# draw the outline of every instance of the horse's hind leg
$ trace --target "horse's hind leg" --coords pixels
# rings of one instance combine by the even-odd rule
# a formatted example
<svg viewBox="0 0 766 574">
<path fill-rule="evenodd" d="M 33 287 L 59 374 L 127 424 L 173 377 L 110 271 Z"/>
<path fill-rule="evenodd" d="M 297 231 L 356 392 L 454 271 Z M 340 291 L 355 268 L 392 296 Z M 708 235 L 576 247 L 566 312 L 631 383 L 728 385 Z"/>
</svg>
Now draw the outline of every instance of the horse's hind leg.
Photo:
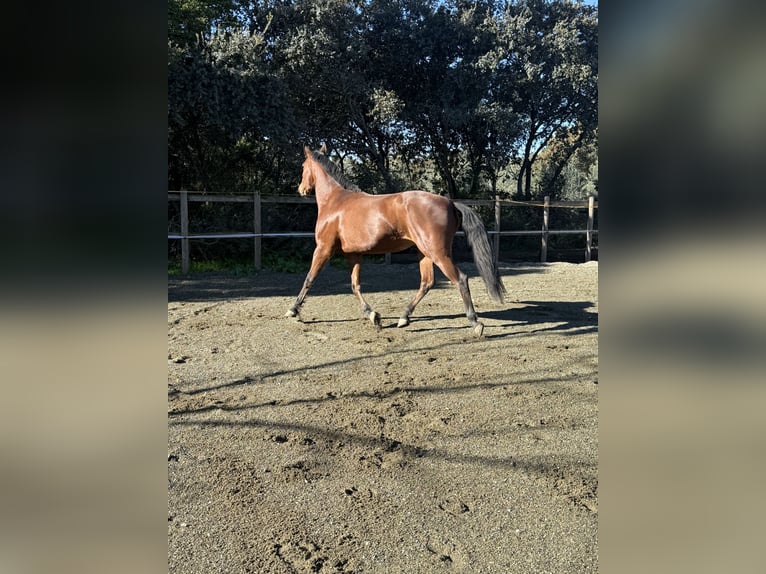
<svg viewBox="0 0 766 574">
<path fill-rule="evenodd" d="M 360 272 L 362 257 L 361 255 L 349 254 L 346 258 L 351 268 L 351 277 L 352 291 L 359 301 L 362 307 L 363 314 L 367 318 L 377 327 L 381 327 L 381 319 L 379 313 L 373 311 L 361 293 L 360 278 Z"/>
<path fill-rule="evenodd" d="M 433 262 L 430 258 L 423 256 L 420 261 L 420 269 L 421 279 L 420 288 L 405 309 L 398 322 L 398 327 L 404 327 L 410 324 L 409 318 L 414 309 L 422 299 L 434 285 L 434 279 Z"/>
<path fill-rule="evenodd" d="M 474 333 L 480 337 L 483 333 L 484 325 L 478 319 L 472 301 L 468 284 L 468 279 L 466 275 L 456 267 L 452 260 L 448 256 L 435 261 L 439 267 L 449 279 L 458 289 L 466 311 L 466 316 L 471 324 L 474 328 Z"/>
</svg>

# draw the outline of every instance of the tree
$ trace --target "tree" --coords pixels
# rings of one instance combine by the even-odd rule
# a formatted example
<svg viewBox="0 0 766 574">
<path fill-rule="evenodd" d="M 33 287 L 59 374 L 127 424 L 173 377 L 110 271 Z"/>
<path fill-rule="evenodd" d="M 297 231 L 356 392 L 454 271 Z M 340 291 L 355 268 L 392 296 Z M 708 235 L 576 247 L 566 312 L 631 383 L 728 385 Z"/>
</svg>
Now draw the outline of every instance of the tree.
<svg viewBox="0 0 766 574">
<path fill-rule="evenodd" d="M 377 188 L 387 192 L 401 190 L 421 165 L 433 170 L 445 193 L 455 197 L 498 193 L 498 175 L 513 160 L 517 165 L 515 197 L 531 198 L 533 167 L 543 149 L 553 149 L 539 184 L 554 188 L 570 160 L 593 136 L 596 123 L 597 12 L 591 7 L 564 0 L 528 0 L 506 3 L 494 0 L 255 0 L 171 0 L 169 7 L 168 75 L 169 171 L 174 186 L 281 186 L 282 171 L 299 161 L 301 147 L 326 141 L 339 157 L 367 164 L 366 173 L 378 172 Z"/>
<path fill-rule="evenodd" d="M 296 123 L 289 108 L 286 87 L 278 74 L 272 73 L 270 45 L 268 36 L 271 19 L 270 14 L 260 15 L 260 30 L 252 25 L 257 21 L 253 12 L 249 21 L 243 22 L 235 17 L 237 2 L 210 3 L 204 13 L 196 2 L 174 2 L 175 14 L 190 12 L 192 25 L 169 23 L 168 98 L 169 143 L 167 148 L 170 186 L 207 190 L 223 186 L 235 189 L 254 185 L 267 186 L 266 180 L 279 179 L 280 151 L 296 139 Z M 204 33 L 196 31 L 193 38 L 187 33 L 196 28 L 206 29 Z M 209 6 L 215 6 L 223 12 L 216 12 Z M 203 13 L 206 25 L 199 23 Z"/>
<path fill-rule="evenodd" d="M 576 134 L 560 164 L 562 168 L 568 158 L 595 129 L 597 121 L 597 12 L 595 8 L 562 0 L 522 0 L 509 5 L 497 22 L 497 45 L 492 62 L 506 85 L 513 86 L 514 109 L 521 115 L 523 134 L 520 140 L 519 168 L 516 195 L 523 199 L 531 199 L 532 166 L 540 153 L 555 137 L 564 143 L 572 132 Z"/>
<path fill-rule="evenodd" d="M 236 0 L 169 0 L 168 7 L 168 39 L 171 46 L 182 48 L 197 45 L 202 41 L 209 38 L 215 29 L 232 23 L 235 19 Z"/>
<path fill-rule="evenodd" d="M 574 200 L 584 199 L 589 195 L 597 195 L 598 161 L 597 130 L 593 130 L 588 138 L 582 138 L 579 134 L 569 133 L 566 139 L 555 138 L 539 155 L 537 160 L 540 165 L 538 180 L 538 186 L 542 193 L 559 199 Z"/>
</svg>

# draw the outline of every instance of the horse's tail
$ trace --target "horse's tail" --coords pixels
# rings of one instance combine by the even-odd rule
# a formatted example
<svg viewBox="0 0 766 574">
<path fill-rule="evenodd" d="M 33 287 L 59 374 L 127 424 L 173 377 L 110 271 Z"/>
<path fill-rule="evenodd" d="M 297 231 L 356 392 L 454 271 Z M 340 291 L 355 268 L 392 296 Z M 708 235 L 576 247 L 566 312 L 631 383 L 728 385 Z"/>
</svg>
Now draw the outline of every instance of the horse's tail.
<svg viewBox="0 0 766 574">
<path fill-rule="evenodd" d="M 500 278 L 494 262 L 485 228 L 481 220 L 475 212 L 464 204 L 453 202 L 460 215 L 462 220 L 461 224 L 473 253 L 475 262 L 492 300 L 498 303 L 502 303 L 506 292 L 505 288 Z"/>
</svg>

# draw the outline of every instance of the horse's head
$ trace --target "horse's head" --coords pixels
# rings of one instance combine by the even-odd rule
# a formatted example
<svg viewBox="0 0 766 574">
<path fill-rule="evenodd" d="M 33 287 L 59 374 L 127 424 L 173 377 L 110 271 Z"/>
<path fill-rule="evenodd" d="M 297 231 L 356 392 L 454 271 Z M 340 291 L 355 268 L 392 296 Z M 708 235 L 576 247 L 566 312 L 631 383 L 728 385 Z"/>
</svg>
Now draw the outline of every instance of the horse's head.
<svg viewBox="0 0 766 574">
<path fill-rule="evenodd" d="M 314 161 L 310 150 L 308 147 L 304 147 L 304 151 L 306 157 L 303 163 L 302 178 L 298 188 L 299 193 L 302 197 L 307 195 L 315 188 L 316 180 L 314 173 Z"/>
<path fill-rule="evenodd" d="M 302 179 L 298 187 L 299 195 L 306 196 L 315 188 L 316 182 L 316 178 L 314 173 L 315 163 L 314 157 L 311 151 L 308 147 L 304 147 L 305 159 L 303 164 Z M 327 151 L 326 145 L 324 143 L 318 151 L 324 155 Z"/>
</svg>

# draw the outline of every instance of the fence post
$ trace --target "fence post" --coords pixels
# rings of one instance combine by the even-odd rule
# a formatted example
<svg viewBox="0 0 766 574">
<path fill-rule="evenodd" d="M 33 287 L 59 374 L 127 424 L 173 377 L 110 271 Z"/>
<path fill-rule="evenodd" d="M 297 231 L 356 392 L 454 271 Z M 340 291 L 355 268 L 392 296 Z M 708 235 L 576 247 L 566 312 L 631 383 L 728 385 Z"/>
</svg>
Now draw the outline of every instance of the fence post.
<svg viewBox="0 0 766 574">
<path fill-rule="evenodd" d="M 261 235 L 262 231 L 261 208 L 261 197 L 259 191 L 255 190 L 253 195 L 254 209 L 254 235 L 254 266 L 256 270 L 260 270 L 262 267 L 262 239 Z"/>
<path fill-rule="evenodd" d="M 547 262 L 548 232 L 550 200 L 549 195 L 544 197 L 543 216 L 542 236 L 541 253 L 541 262 Z"/>
<path fill-rule="evenodd" d="M 501 208 L 499 196 L 495 195 L 494 209 L 495 221 L 495 232 L 496 232 L 493 245 L 494 249 L 494 260 L 496 267 L 499 262 L 500 234 L 501 222 Z"/>
<path fill-rule="evenodd" d="M 189 274 L 190 262 L 189 239 L 188 240 L 189 230 L 188 201 L 188 192 L 183 190 L 180 193 L 180 206 L 181 228 L 181 247 L 182 269 L 182 274 Z"/>
<path fill-rule="evenodd" d="M 585 261 L 587 262 L 591 261 L 592 237 L 593 226 L 594 212 L 594 196 L 590 195 L 588 199 L 588 214 L 586 234 L 586 248 Z"/>
</svg>

